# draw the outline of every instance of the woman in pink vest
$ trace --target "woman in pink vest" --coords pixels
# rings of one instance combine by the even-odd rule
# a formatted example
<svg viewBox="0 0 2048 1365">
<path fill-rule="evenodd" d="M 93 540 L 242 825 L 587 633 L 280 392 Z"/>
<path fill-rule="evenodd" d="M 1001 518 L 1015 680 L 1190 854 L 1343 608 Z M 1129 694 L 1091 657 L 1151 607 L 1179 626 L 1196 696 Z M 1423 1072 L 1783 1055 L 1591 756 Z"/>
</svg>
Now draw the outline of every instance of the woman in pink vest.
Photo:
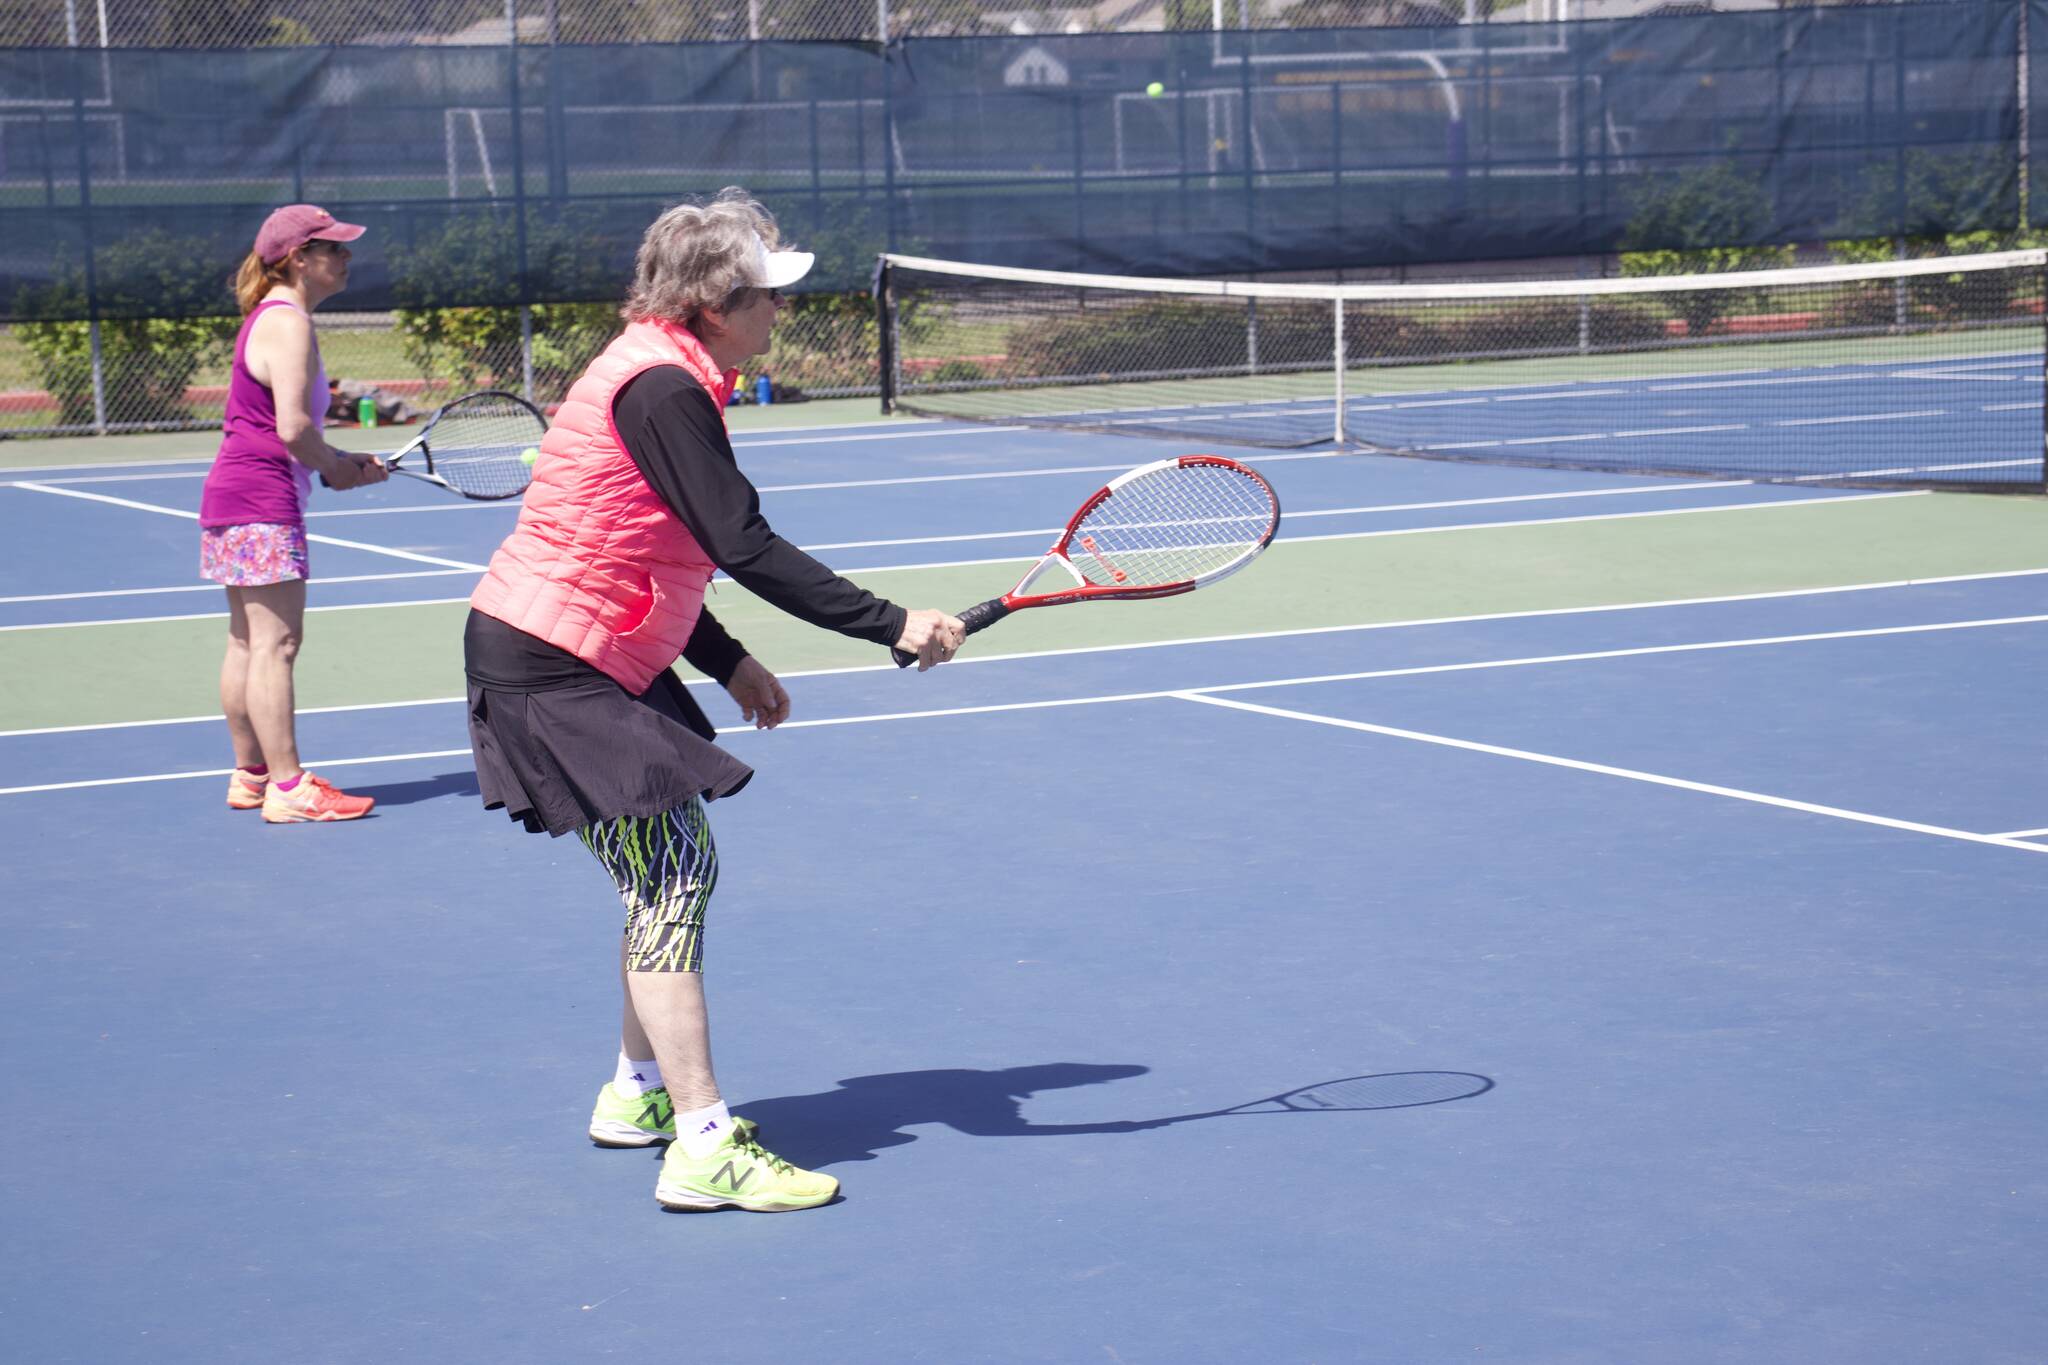
<svg viewBox="0 0 2048 1365">
<path fill-rule="evenodd" d="M 234 285 L 244 320 L 235 347 L 221 446 L 204 485 L 200 509 L 202 576 L 227 586 L 231 630 L 220 681 L 221 699 L 236 756 L 226 801 L 232 809 L 260 809 L 273 824 L 358 819 L 372 808 L 372 798 L 349 796 L 301 767 L 296 746 L 293 670 L 302 634 L 309 563 L 305 505 L 314 473 L 341 490 L 381 482 L 389 476 L 379 460 L 338 450 L 321 437 L 329 392 L 310 313 L 347 284 L 351 242 L 366 231 L 311 204 L 281 207 L 265 219 Z"/>
<path fill-rule="evenodd" d="M 921 669 L 950 659 L 964 638 L 960 621 L 938 610 L 905 610 L 849 582 L 772 531 L 727 439 L 722 416 L 739 363 L 766 351 L 783 295 L 811 267 L 812 255 L 780 248 L 773 218 L 743 191 L 728 189 L 708 204 L 671 208 L 646 231 L 624 313 L 629 325 L 571 388 L 543 442 L 517 522 L 473 595 L 464 639 L 471 733 L 482 800 L 536 832 L 577 833 L 614 882 L 627 910 L 621 962 L 626 994 L 616 1077 L 601 1089 L 588 1132 L 600 1146 L 639 1147 L 670 1140 L 655 1194 L 665 1208 L 779 1211 L 819 1206 L 836 1196 L 836 1179 L 796 1168 L 767 1151 L 755 1126 L 728 1113 L 713 1073 L 701 976 L 703 917 L 717 874 L 705 802 L 740 791 L 753 773 L 713 743 L 716 732 L 670 667 L 680 657 L 721 684 L 756 728 L 774 728 L 790 714 L 785 689 L 704 607 L 705 587 L 716 569 L 799 619 L 872 643 L 917 653 Z"/>
</svg>

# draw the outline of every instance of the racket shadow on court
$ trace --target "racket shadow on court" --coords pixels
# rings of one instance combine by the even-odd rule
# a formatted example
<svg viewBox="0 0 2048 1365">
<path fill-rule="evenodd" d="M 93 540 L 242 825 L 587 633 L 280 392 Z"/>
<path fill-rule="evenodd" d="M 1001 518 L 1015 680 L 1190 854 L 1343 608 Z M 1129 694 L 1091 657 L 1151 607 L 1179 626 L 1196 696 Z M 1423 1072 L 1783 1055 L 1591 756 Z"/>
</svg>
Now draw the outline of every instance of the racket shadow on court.
<svg viewBox="0 0 2048 1365">
<path fill-rule="evenodd" d="M 998 1137 L 1134 1133 L 1194 1121 L 1266 1114 L 1299 1114 L 1419 1107 L 1479 1096 L 1494 1087 L 1492 1079 L 1472 1073 L 1438 1071 L 1387 1073 L 1329 1080 L 1227 1108 L 1142 1119 L 1068 1124 L 1033 1123 L 1023 1116 L 1023 1101 L 1043 1091 L 1106 1083 L 1146 1074 L 1149 1069 L 1140 1065 L 1062 1062 L 992 1070 L 938 1069 L 848 1078 L 831 1092 L 748 1101 L 732 1108 L 771 1133 L 778 1152 L 813 1167 L 874 1159 L 882 1150 L 916 1141 L 916 1135 L 902 1130 L 924 1124 L 942 1124 L 967 1135 Z"/>
</svg>

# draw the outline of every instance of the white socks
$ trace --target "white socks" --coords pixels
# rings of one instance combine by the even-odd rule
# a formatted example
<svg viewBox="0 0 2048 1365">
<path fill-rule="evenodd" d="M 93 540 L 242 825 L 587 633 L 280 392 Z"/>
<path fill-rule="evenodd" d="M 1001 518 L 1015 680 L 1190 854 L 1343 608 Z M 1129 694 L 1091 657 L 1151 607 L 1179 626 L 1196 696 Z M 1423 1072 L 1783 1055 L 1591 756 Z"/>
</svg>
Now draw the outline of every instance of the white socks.
<svg viewBox="0 0 2048 1365">
<path fill-rule="evenodd" d="M 617 1092 L 628 1097 L 636 1097 L 650 1090 L 665 1088 L 657 1062 L 653 1060 L 638 1061 L 629 1059 L 621 1052 L 612 1086 Z"/>
<path fill-rule="evenodd" d="M 733 1121 L 726 1105 L 722 1101 L 711 1106 L 687 1112 L 676 1112 L 674 1119 L 678 1142 L 689 1157 L 704 1158 L 723 1145 L 732 1131 Z M 653 1089 L 665 1088 L 657 1061 L 629 1059 L 621 1052 L 612 1086 L 621 1095 L 634 1098 Z"/>
<path fill-rule="evenodd" d="M 723 1101 L 714 1105 L 687 1112 L 677 1112 L 674 1117 L 676 1128 L 676 1141 L 690 1158 L 700 1159 L 717 1150 L 727 1139 L 734 1123 Z"/>
</svg>

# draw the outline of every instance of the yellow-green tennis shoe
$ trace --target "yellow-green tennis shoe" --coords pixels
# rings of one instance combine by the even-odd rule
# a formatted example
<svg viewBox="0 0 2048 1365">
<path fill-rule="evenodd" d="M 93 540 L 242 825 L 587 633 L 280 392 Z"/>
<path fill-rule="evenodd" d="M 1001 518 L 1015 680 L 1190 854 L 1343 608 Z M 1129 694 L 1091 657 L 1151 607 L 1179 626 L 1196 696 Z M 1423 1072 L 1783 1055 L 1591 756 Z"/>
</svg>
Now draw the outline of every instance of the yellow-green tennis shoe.
<svg viewBox="0 0 2048 1365">
<path fill-rule="evenodd" d="M 729 1207 L 754 1212 L 779 1212 L 811 1208 L 830 1202 L 840 1190 L 836 1178 L 796 1167 L 762 1148 L 754 1125 L 735 1118 L 734 1128 L 722 1145 L 703 1158 L 691 1158 L 680 1143 L 672 1143 L 666 1152 L 656 1191 L 657 1201 L 670 1211 L 705 1211 Z"/>
<path fill-rule="evenodd" d="M 657 1088 L 635 1096 L 624 1095 L 608 1082 L 599 1093 L 588 1130 L 591 1140 L 599 1146 L 619 1148 L 642 1147 L 673 1140 L 675 1135 L 673 1106 L 666 1088 Z"/>
</svg>

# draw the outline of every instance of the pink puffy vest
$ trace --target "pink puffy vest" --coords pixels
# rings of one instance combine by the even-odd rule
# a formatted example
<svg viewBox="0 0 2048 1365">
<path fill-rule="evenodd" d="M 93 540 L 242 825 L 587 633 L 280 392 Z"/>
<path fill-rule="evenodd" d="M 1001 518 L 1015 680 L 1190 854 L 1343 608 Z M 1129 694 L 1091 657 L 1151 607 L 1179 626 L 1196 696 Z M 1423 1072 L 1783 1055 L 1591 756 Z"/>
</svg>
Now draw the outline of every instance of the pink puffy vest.
<svg viewBox="0 0 2048 1365">
<path fill-rule="evenodd" d="M 573 385 L 545 436 L 515 528 L 497 550 L 471 599 L 472 608 L 572 653 L 639 695 L 676 660 L 695 626 L 714 566 L 692 535 L 643 478 L 624 447 L 613 420 L 613 400 L 628 380 L 657 365 L 681 365 L 705 387 L 722 413 L 735 375 L 719 372 L 700 342 L 683 328 L 661 321 L 630 323 Z"/>
</svg>

